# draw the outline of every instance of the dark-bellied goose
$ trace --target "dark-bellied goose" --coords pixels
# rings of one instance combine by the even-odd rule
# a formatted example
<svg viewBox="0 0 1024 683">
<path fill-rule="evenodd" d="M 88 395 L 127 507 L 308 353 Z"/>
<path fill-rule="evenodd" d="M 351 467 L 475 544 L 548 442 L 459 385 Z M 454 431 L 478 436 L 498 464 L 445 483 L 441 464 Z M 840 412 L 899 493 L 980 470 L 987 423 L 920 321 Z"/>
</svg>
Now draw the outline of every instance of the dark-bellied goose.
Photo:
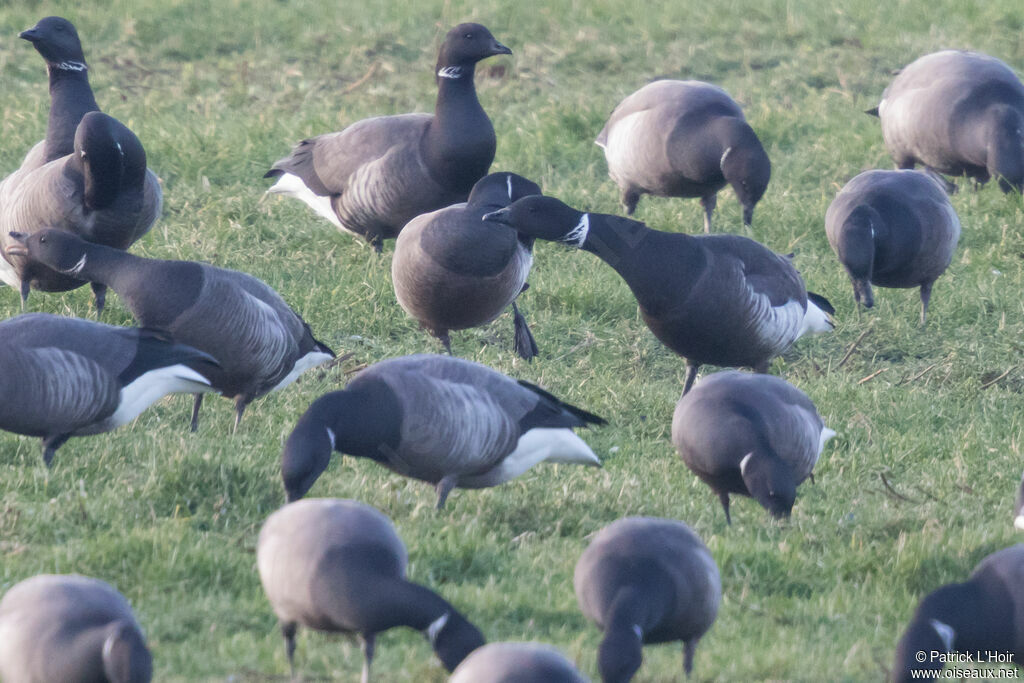
<svg viewBox="0 0 1024 683">
<path fill-rule="evenodd" d="M 512 379 L 483 365 L 452 357 L 432 355 L 413 355 L 381 361 L 360 372 L 344 390 L 328 393 L 312 403 L 289 436 L 282 453 L 282 473 L 288 501 L 301 499 L 328 465 L 332 451 L 369 458 L 399 474 L 435 484 L 440 510 L 452 488 L 480 488 L 498 485 L 517 477 L 541 461 L 601 466 L 594 452 L 571 429 L 592 424 L 606 424 L 603 419 L 563 402 L 532 384 Z"/>
<path fill-rule="evenodd" d="M 642 665 L 642 645 L 678 641 L 684 644 L 684 671 L 689 675 L 698 641 L 710 628 L 716 617 L 721 598 L 721 583 L 717 565 L 701 539 L 684 522 L 648 517 L 629 517 L 615 521 L 598 532 L 577 563 L 574 574 L 574 588 L 581 611 L 604 632 L 598 655 L 598 666 L 603 683 L 627 683 Z"/>
<path fill-rule="evenodd" d="M 673 443 L 685 464 L 717 493 L 730 524 L 729 493 L 751 496 L 776 518 L 790 515 L 798 485 L 810 476 L 826 442 L 836 434 L 826 427 L 815 406 L 803 392 L 782 379 L 768 375 L 726 371 L 710 375 L 678 401 L 674 414 L 671 433 Z"/>
<path fill-rule="evenodd" d="M 1024 657 L 1024 544 L 1018 544 L 990 554 L 980 562 L 965 582 L 948 584 L 937 589 L 923 598 L 897 646 L 892 679 L 901 683 L 916 680 L 934 681 L 938 678 L 946 662 L 956 660 L 947 656 L 951 653 L 970 653 L 976 662 L 978 653 L 987 658 L 986 652 L 1009 657 L 1002 662 L 1020 667 Z"/>
<path fill-rule="evenodd" d="M 949 265 L 960 235 L 960 222 L 943 188 L 930 176 L 910 170 L 889 171 L 871 170 L 860 174 L 847 183 L 829 206 L 825 219 L 825 227 L 829 242 L 852 281 L 855 300 L 869 308 L 874 304 L 871 285 L 906 288 L 920 287 L 922 325 L 925 321 L 933 283 Z"/>
<path fill-rule="evenodd" d="M 393 238 L 415 216 L 466 200 L 473 184 L 487 173 L 495 153 L 496 141 L 493 127 L 477 98 L 474 82 L 475 64 L 493 55 L 511 54 L 511 50 L 497 41 L 484 26 L 467 22 L 450 29 L 440 49 L 436 69 L 438 92 L 434 115 L 414 114 L 375 117 L 356 122 L 341 132 L 326 134 L 301 141 L 290 155 L 276 162 L 264 177 L 280 177 L 268 192 L 294 196 L 309 205 L 315 212 L 343 230 L 365 237 L 379 252 L 384 239 Z"/>
<path fill-rule="evenodd" d="M 396 296 L 403 309 L 442 342 L 451 354 L 449 331 L 470 328 L 492 321 L 511 304 L 513 308 L 516 352 L 525 359 L 532 359 L 537 353 L 537 348 L 529 329 L 515 302 L 525 285 L 532 263 L 532 250 L 534 239 L 510 229 L 497 230 L 481 224 L 481 217 L 486 213 L 504 207 L 521 197 L 541 193 L 539 186 L 521 176 L 510 173 L 493 173 L 477 182 L 466 204 L 458 204 L 416 217 L 405 226 L 396 241 L 392 265 L 392 275 Z"/>
<path fill-rule="evenodd" d="M 270 286 L 249 274 L 196 262 L 150 259 L 89 242 L 57 230 L 45 230 L 29 236 L 14 234 L 16 253 L 24 253 L 57 271 L 106 285 L 117 293 L 140 325 L 169 333 L 175 339 L 212 355 L 220 365 L 209 376 L 213 388 L 235 401 L 236 429 L 249 402 L 288 385 L 306 370 L 334 358 L 333 351 L 313 337 L 309 327 Z M 195 432 L 202 394 L 196 394 L 191 425 Z"/>
<path fill-rule="evenodd" d="M 577 670 L 574 664 L 555 648 L 541 643 L 502 642 L 488 644 L 474 650 L 454 671 L 447 683 L 587 683 L 587 679 Z"/>
<path fill-rule="evenodd" d="M 307 499 L 286 505 L 269 516 L 260 531 L 257 550 L 258 571 L 266 594 L 280 623 L 294 680 L 295 635 L 298 625 L 322 631 L 359 634 L 364 655 L 361 683 L 367 683 L 378 633 L 404 625 L 423 632 L 443 665 L 451 672 L 469 653 L 485 643 L 482 633 L 449 603 L 429 589 L 406 580 L 408 553 L 390 520 L 378 510 L 353 500 Z"/>
<path fill-rule="evenodd" d="M 55 575 L 41 574 L 21 581 L 8 590 L 0 602 L 0 679 L 9 683 L 149 683 L 152 673 L 152 659 L 140 627 L 123 595 L 104 581 L 79 575 Z"/>
<path fill-rule="evenodd" d="M 981 53 L 947 50 L 922 56 L 901 70 L 884 92 L 875 113 L 880 117 L 883 136 L 887 149 L 898 167 L 908 169 L 921 164 L 936 172 L 958 176 L 967 175 L 981 184 L 995 177 L 1004 193 L 1014 189 L 1020 194 L 1024 188 L 1024 84 L 1003 61 Z"/>
<path fill-rule="evenodd" d="M 213 391 L 208 377 L 215 374 L 217 367 L 212 357 L 190 346 L 173 342 L 152 331 L 106 325 L 85 320 L 45 314 L 26 314 L 0 322 L 0 429 L 25 435 L 42 437 L 44 462 L 49 466 L 56 450 L 71 437 L 108 432 L 131 421 L 154 402 L 169 393 Z"/>
<path fill-rule="evenodd" d="M 622 200 L 628 215 L 632 215 L 642 194 L 673 197 L 699 197 L 705 212 L 704 230 L 709 233 L 718 191 L 728 184 L 732 186 L 743 208 L 743 224 L 750 226 L 754 208 L 765 192 L 770 178 L 771 164 L 762 144 L 746 120 L 740 107 L 722 88 L 699 81 L 660 80 L 649 84 L 625 98 L 615 109 L 595 141 L 604 150 L 610 175 L 622 192 Z"/>
<path fill-rule="evenodd" d="M 805 333 L 830 331 L 832 307 L 823 297 L 808 293 L 800 276 L 788 259 L 745 237 L 733 235 L 710 235 L 696 236 L 652 230 L 640 222 L 612 215 L 579 212 L 552 197 L 532 196 L 518 200 L 506 208 L 485 215 L 483 220 L 509 226 L 528 236 L 559 242 L 594 253 L 616 270 L 633 292 L 646 324 L 661 342 L 686 359 L 688 368 L 684 395 L 694 383 L 699 365 L 707 363 L 724 366 L 749 366 L 766 373 L 769 362 Z"/>
</svg>

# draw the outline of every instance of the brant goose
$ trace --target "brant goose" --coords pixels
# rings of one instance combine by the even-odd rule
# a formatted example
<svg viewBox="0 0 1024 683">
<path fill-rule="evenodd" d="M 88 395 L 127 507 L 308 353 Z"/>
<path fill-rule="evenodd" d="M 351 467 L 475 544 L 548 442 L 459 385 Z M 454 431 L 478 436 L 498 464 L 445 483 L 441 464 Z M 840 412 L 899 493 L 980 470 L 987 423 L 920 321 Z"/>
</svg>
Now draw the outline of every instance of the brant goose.
<svg viewBox="0 0 1024 683">
<path fill-rule="evenodd" d="M 1024 190 L 1024 84 L 1006 64 L 990 56 L 973 52 L 947 50 L 926 55 L 903 68 L 884 92 L 880 104 L 868 113 L 879 115 L 886 148 L 899 168 L 911 169 L 918 163 L 935 172 L 958 176 L 967 175 L 981 185 L 994 176 L 1004 192 Z"/>
<path fill-rule="evenodd" d="M 832 307 L 823 297 L 807 292 L 801 276 L 788 260 L 755 241 L 737 235 L 689 235 L 652 230 L 643 223 L 612 215 L 579 212 L 550 196 L 531 196 L 518 200 L 506 208 L 484 215 L 484 220 L 508 226 L 531 237 L 560 242 L 595 254 L 615 269 L 633 291 L 646 324 L 660 341 L 688 361 L 684 395 L 694 383 L 699 365 L 707 363 L 724 366 L 749 366 L 766 373 L 769 362 L 805 333 L 830 331 Z"/>
<path fill-rule="evenodd" d="M 10 588 L 0 601 L 0 678 L 7 683 L 94 683 L 98 682 L 149 683 L 152 673 L 152 659 L 140 627 L 126 598 L 110 585 L 98 579 L 77 575 L 43 575 L 29 577 Z"/>
<path fill-rule="evenodd" d="M 205 353 L 184 344 L 173 343 L 163 336 L 148 330 L 111 326 L 80 319 L 46 314 L 26 314 L 0 322 L 0 429 L 25 435 L 42 437 L 44 463 L 49 466 L 57 449 L 71 437 L 108 432 L 131 421 L 154 402 L 169 393 L 211 391 L 209 376 L 213 376 L 217 369 L 215 360 Z"/>
<path fill-rule="evenodd" d="M 588 683 L 586 678 L 577 670 L 574 664 L 555 648 L 540 643 L 501 642 L 488 644 L 474 650 L 455 670 L 448 683 Z"/>
<path fill-rule="evenodd" d="M 847 183 L 830 205 L 825 218 L 825 226 L 829 242 L 852 281 L 855 300 L 869 308 L 874 304 L 871 285 L 906 288 L 920 286 L 921 322 L 925 322 L 933 282 L 948 268 L 960 234 L 960 223 L 947 195 L 932 176 L 909 170 L 890 171 L 872 170 L 860 174 Z"/>
<path fill-rule="evenodd" d="M 765 192 L 771 173 L 770 161 L 759 139 L 747 122 L 739 105 L 720 87 L 698 81 L 659 80 L 646 85 L 620 102 L 595 141 L 604 150 L 610 175 L 622 192 L 622 200 L 628 215 L 632 215 L 642 194 L 673 197 L 699 197 L 705 212 L 704 230 L 711 231 L 711 217 L 717 201 L 717 193 L 727 184 L 732 186 L 743 208 L 743 224 L 750 226 L 754 208 Z"/>
<path fill-rule="evenodd" d="M 360 372 L 344 390 L 328 393 L 312 403 L 289 436 L 282 454 L 282 474 L 288 502 L 300 499 L 327 467 L 332 451 L 369 458 L 399 474 L 435 484 L 438 509 L 442 508 L 452 488 L 486 488 L 510 481 L 541 461 L 601 466 L 595 454 L 571 428 L 606 423 L 603 419 L 563 402 L 538 387 L 521 380 L 517 381 L 483 365 L 447 356 L 415 355 L 384 360 Z"/>
<path fill-rule="evenodd" d="M 804 393 L 784 380 L 768 375 L 757 375 L 727 370 L 707 377 L 689 393 L 680 399 L 674 412 L 671 435 L 680 457 L 691 470 L 717 493 L 730 525 L 729 493 L 753 497 L 776 518 L 790 515 L 795 498 L 797 486 L 808 477 L 813 477 L 812 471 L 826 442 L 836 434 L 825 426 L 814 405 Z"/>
<path fill-rule="evenodd" d="M 721 583 L 717 565 L 701 539 L 684 522 L 648 517 L 630 517 L 615 521 L 598 532 L 577 563 L 574 574 L 574 588 L 581 611 L 605 633 L 598 654 L 598 666 L 603 683 L 628 683 L 642 664 L 642 645 L 678 641 L 684 642 L 684 670 L 688 676 L 692 670 L 694 653 L 699 640 L 713 624 L 721 601 Z"/>
<path fill-rule="evenodd" d="M 296 631 L 299 625 L 322 631 L 359 634 L 365 659 L 361 681 L 368 683 L 377 634 L 400 625 L 422 631 L 446 669 L 451 672 L 469 653 L 486 642 L 480 631 L 437 593 L 405 579 L 408 554 L 391 521 L 378 510 L 354 500 L 310 499 L 288 504 L 270 515 L 260 531 L 257 550 L 257 564 L 263 588 L 280 623 L 293 680 L 295 676 L 294 656 Z"/>
<path fill-rule="evenodd" d="M 477 182 L 466 204 L 458 204 L 414 218 L 397 237 L 392 264 L 392 275 L 396 296 L 403 309 L 442 342 L 446 350 L 451 353 L 449 331 L 471 328 L 492 321 L 511 304 L 513 308 L 515 349 L 523 359 L 531 360 L 539 352 L 531 333 L 515 302 L 525 285 L 532 263 L 533 239 L 509 229 L 493 229 L 481 224 L 481 218 L 485 213 L 502 208 L 524 196 L 542 194 L 539 186 L 521 176 L 510 173 L 493 173 Z"/>
<path fill-rule="evenodd" d="M 341 132 L 326 134 L 301 141 L 290 155 L 276 162 L 264 177 L 280 177 L 268 192 L 295 196 L 340 229 L 362 236 L 380 252 L 383 239 L 395 238 L 404 225 L 418 215 L 466 200 L 473 184 L 487 173 L 495 153 L 496 141 L 493 127 L 477 98 L 474 82 L 475 63 L 493 55 L 511 54 L 511 50 L 497 41 L 483 25 L 465 22 L 449 31 L 440 49 L 436 70 L 438 93 L 434 115 L 414 114 L 375 117 L 356 122 Z"/>
<path fill-rule="evenodd" d="M 103 284 L 116 291 L 141 326 L 168 332 L 173 338 L 210 354 L 220 365 L 209 376 L 213 388 L 236 403 L 236 430 L 248 402 L 287 386 L 303 372 L 336 356 L 332 350 L 314 338 L 309 327 L 270 286 L 249 274 L 196 262 L 149 259 L 88 242 L 58 230 L 45 230 L 29 236 L 13 233 L 19 253 L 24 253 L 56 270 Z M 192 430 L 196 431 L 202 394 L 196 394 L 191 423 Z"/>
<path fill-rule="evenodd" d="M 1024 658 L 1024 543 L 991 553 L 979 563 L 966 582 L 943 585 L 923 598 L 897 646 L 892 679 L 899 682 L 917 680 L 935 681 L 939 677 L 946 661 L 964 661 L 949 657 L 935 656 L 953 653 L 990 653 L 994 656 L 1007 656 L 1004 662 L 1020 666 Z"/>
</svg>

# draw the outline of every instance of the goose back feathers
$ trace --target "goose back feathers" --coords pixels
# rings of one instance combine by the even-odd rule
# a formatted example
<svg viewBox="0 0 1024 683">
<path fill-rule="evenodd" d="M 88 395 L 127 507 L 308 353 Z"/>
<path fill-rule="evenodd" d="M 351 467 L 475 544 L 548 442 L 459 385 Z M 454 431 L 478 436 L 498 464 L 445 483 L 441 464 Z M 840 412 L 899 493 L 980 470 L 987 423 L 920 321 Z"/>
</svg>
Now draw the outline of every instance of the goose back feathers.
<svg viewBox="0 0 1024 683">
<path fill-rule="evenodd" d="M 475 649 L 456 669 L 447 683 L 587 683 L 587 680 L 565 656 L 555 648 L 539 643 L 502 642 L 488 644 Z"/>
</svg>

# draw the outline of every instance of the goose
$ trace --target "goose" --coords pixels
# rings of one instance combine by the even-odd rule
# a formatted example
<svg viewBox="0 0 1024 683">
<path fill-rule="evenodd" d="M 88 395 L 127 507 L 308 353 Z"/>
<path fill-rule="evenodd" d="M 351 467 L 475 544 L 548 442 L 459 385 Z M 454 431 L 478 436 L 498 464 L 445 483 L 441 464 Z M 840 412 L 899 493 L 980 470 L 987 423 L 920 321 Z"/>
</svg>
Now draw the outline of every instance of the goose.
<svg viewBox="0 0 1024 683">
<path fill-rule="evenodd" d="M 483 220 L 507 226 L 529 236 L 562 243 L 594 253 L 617 271 L 633 292 L 645 322 L 659 340 L 687 361 L 687 374 L 683 395 L 693 386 L 700 364 L 710 363 L 722 366 L 749 366 L 760 372 L 767 372 L 769 362 L 807 332 L 831 331 L 833 307 L 821 296 L 807 292 L 802 278 L 786 257 L 778 255 L 756 241 L 738 235 L 690 235 L 654 231 L 641 222 L 612 215 L 580 212 L 549 196 L 530 196 L 517 200 L 508 207 L 484 215 Z"/>
<path fill-rule="evenodd" d="M 247 405 L 255 399 L 286 387 L 305 371 L 335 357 L 334 351 L 313 337 L 310 328 L 273 289 L 260 280 L 245 273 L 196 262 L 150 259 L 85 241 L 68 233 L 50 229 L 27 235 L 11 233 L 16 244 L 7 251 L 27 255 L 55 270 L 108 286 L 116 292 L 141 326 L 167 332 L 176 340 L 196 347 L 217 359 L 219 366 L 210 376 L 211 385 L 224 396 L 235 399 L 235 430 Z M 203 393 L 196 393 L 190 429 L 196 432 Z"/>
<path fill-rule="evenodd" d="M 436 485 L 438 510 L 442 508 L 453 487 L 470 488 L 492 487 L 513 479 L 540 462 L 601 466 L 591 448 L 571 430 L 575 427 L 606 424 L 601 418 L 563 402 L 536 386 L 521 380 L 517 381 L 480 364 L 449 356 L 413 355 L 380 361 L 360 372 L 344 390 L 332 392 L 318 398 L 301 417 L 286 442 L 282 455 L 282 474 L 288 502 L 301 498 L 326 468 L 332 451 L 371 459 L 397 473 Z"/>
<path fill-rule="evenodd" d="M 257 548 L 257 564 L 261 583 L 280 624 L 293 680 L 295 640 L 298 625 L 323 631 L 359 634 L 364 657 L 361 682 L 368 683 L 377 634 L 401 625 L 422 631 L 446 669 L 451 672 L 467 655 L 486 641 L 480 631 L 440 595 L 405 578 L 409 554 L 389 518 L 374 508 L 354 500 L 308 499 L 287 504 L 269 516 L 260 531 Z"/>
<path fill-rule="evenodd" d="M 674 412 L 671 431 L 672 441 L 685 464 L 718 495 L 725 512 L 727 523 L 731 524 L 729 493 L 754 497 L 774 518 L 789 516 L 795 499 L 796 487 L 809 477 L 827 441 L 836 435 L 835 431 L 826 427 L 815 406 L 804 393 L 783 379 L 768 375 L 727 371 L 712 374 L 679 400 Z"/>
<path fill-rule="evenodd" d="M 960 235 L 960 221 L 943 188 L 930 176 L 910 170 L 872 170 L 860 174 L 847 183 L 829 206 L 824 221 L 829 242 L 851 279 L 855 301 L 869 308 L 873 306 L 872 284 L 887 287 L 920 287 L 921 323 L 925 323 L 933 283 L 949 266 Z"/>
<path fill-rule="evenodd" d="M 933 681 L 938 679 L 946 661 L 957 661 L 946 656 L 952 653 L 990 653 L 994 656 L 1008 656 L 1000 661 L 1020 666 L 1024 658 L 1024 544 L 1018 544 L 990 554 L 980 562 L 966 581 L 944 585 L 922 599 L 896 648 L 893 680 L 900 682 L 916 680 Z"/>
<path fill-rule="evenodd" d="M 338 228 L 363 237 L 380 253 L 384 239 L 393 238 L 415 216 L 466 200 L 474 183 L 486 174 L 495 155 L 496 141 L 493 127 L 477 98 L 474 82 L 475 63 L 494 55 L 511 54 L 511 50 L 497 41 L 484 25 L 464 22 L 449 31 L 440 49 L 436 69 L 438 95 L 434 114 L 408 114 L 376 117 L 358 121 L 340 132 L 326 134 L 301 141 L 289 155 L 276 162 L 264 176 L 278 179 L 268 192 L 296 197 Z"/>
<path fill-rule="evenodd" d="M 721 599 L 721 583 L 717 565 L 701 539 L 684 522 L 651 517 L 627 517 L 613 522 L 598 532 L 577 562 L 574 573 L 574 588 L 581 612 L 602 630 L 604 635 L 598 651 L 598 666 L 603 683 L 628 683 L 642 665 L 642 645 L 679 641 L 684 643 L 683 668 L 687 675 L 691 674 L 696 646 L 715 621 Z"/>
<path fill-rule="evenodd" d="M 532 682 L 555 683 L 588 683 L 586 679 L 564 655 L 553 647 L 538 643 L 501 642 L 487 644 L 474 650 L 454 671 L 447 683 L 528 683 Z"/>
<path fill-rule="evenodd" d="M 110 431 L 131 421 L 158 399 L 170 393 L 212 391 L 210 379 L 217 371 L 216 363 L 211 356 L 187 345 L 175 343 L 152 331 L 106 325 L 81 319 L 45 314 L 25 314 L 0 322 L 0 429 L 20 434 L 42 437 L 44 463 L 50 467 L 56 450 L 72 436 L 90 435 Z"/>
<path fill-rule="evenodd" d="M 610 175 L 622 191 L 622 201 L 628 215 L 632 215 L 642 194 L 672 197 L 699 197 L 705 213 L 704 230 L 709 234 L 718 191 L 728 184 L 732 186 L 743 208 L 743 223 L 751 225 L 754 207 L 764 194 L 770 178 L 771 166 L 769 158 L 756 134 L 747 122 L 739 105 L 720 87 L 700 81 L 658 80 L 643 87 L 619 102 L 595 141 L 604 151 Z"/>
<path fill-rule="evenodd" d="M 392 277 L 396 296 L 402 308 L 441 341 L 447 351 L 451 353 L 449 331 L 479 326 L 492 321 L 511 304 L 513 308 L 515 351 L 527 361 L 538 354 L 537 346 L 526 322 L 516 306 L 516 299 L 524 289 L 532 263 L 533 239 L 510 230 L 489 229 L 481 224 L 481 218 L 485 213 L 504 207 L 520 197 L 541 193 L 539 186 L 523 177 L 512 173 L 492 173 L 475 183 L 468 201 L 416 217 L 405 226 L 397 238 L 392 263 Z"/>
<path fill-rule="evenodd" d="M 1003 61 L 981 53 L 953 50 L 945 50 L 923 56 L 901 70 L 884 92 L 878 107 L 868 112 L 879 116 L 885 145 L 897 166 L 902 169 L 912 169 L 917 163 L 934 172 L 958 176 L 967 175 L 982 185 L 994 176 L 1003 192 L 1024 190 L 1024 83 Z"/>
<path fill-rule="evenodd" d="M 126 598 L 108 583 L 87 576 L 41 574 L 22 580 L 7 591 L 0 601 L 0 680 L 11 683 L 149 683 L 152 675 L 152 658 L 141 629 Z"/>
</svg>

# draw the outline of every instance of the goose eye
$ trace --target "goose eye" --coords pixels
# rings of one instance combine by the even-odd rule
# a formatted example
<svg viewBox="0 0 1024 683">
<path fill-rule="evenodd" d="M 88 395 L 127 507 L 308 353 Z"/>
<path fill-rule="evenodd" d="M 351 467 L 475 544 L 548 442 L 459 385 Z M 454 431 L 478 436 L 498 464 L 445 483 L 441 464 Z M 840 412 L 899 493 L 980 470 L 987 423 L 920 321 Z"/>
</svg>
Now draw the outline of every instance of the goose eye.
<svg viewBox="0 0 1024 683">
<path fill-rule="evenodd" d="M 475 36 L 471 33 L 466 33 L 465 35 L 464 33 L 464 38 L 468 40 L 472 40 L 474 37 Z"/>
<path fill-rule="evenodd" d="M 40 240 L 41 243 L 45 243 L 46 242 L 46 238 L 45 237 L 41 237 Z"/>
</svg>

